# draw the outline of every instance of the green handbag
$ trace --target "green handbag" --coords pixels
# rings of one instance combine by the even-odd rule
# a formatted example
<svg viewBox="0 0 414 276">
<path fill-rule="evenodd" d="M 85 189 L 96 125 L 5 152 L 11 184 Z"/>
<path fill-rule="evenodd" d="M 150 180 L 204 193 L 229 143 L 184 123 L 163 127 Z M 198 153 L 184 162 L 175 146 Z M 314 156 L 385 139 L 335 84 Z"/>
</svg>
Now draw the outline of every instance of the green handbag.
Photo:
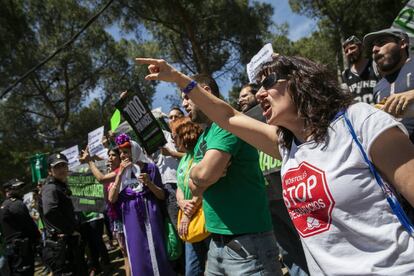
<svg viewBox="0 0 414 276">
<path fill-rule="evenodd" d="M 170 261 L 177 260 L 181 255 L 182 253 L 182 243 L 173 225 L 168 217 L 166 217 L 164 221 L 165 225 L 165 236 L 166 246 L 167 256 Z"/>
</svg>

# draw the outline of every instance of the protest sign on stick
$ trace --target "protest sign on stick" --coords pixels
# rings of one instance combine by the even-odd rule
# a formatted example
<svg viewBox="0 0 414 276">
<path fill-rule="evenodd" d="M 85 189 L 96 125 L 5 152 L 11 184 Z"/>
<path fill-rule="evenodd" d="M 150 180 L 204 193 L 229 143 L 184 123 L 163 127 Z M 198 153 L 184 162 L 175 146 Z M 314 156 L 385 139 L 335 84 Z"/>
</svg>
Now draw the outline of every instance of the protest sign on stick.
<svg viewBox="0 0 414 276">
<path fill-rule="evenodd" d="M 164 135 L 160 126 L 149 108 L 142 97 L 139 94 L 129 93 L 118 101 L 115 105 L 120 111 L 123 117 L 126 119 L 133 129 L 137 136 L 138 142 L 145 150 L 147 154 L 151 154 L 158 150 L 160 146 L 164 145 L 166 142 Z"/>
</svg>

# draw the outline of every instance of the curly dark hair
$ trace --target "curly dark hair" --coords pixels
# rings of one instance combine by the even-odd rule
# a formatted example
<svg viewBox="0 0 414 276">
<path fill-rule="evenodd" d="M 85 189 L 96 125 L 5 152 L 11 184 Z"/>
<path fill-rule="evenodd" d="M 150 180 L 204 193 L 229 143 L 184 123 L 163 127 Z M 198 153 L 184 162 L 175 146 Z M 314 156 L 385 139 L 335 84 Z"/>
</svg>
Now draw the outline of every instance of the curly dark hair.
<svg viewBox="0 0 414 276">
<path fill-rule="evenodd" d="M 182 142 L 185 149 L 191 151 L 193 150 L 201 133 L 203 132 L 202 128 L 197 124 L 191 121 L 192 120 L 188 117 L 182 117 L 172 122 L 171 127 L 172 133 L 180 138 Z"/>
<path fill-rule="evenodd" d="M 328 71 L 326 67 L 303 57 L 291 57 L 280 55 L 274 55 L 272 61 L 265 64 L 259 74 L 260 78 L 274 72 L 278 75 L 288 80 L 288 90 L 293 102 L 298 110 L 298 117 L 304 120 L 305 127 L 305 131 L 310 134 L 316 143 L 327 142 L 326 135 L 331 122 L 338 112 L 347 108 L 353 101 L 353 96 L 339 88 L 336 78 Z M 278 133 L 281 146 L 290 148 L 294 137 L 293 133 L 289 130 L 283 127 L 279 127 Z"/>
</svg>

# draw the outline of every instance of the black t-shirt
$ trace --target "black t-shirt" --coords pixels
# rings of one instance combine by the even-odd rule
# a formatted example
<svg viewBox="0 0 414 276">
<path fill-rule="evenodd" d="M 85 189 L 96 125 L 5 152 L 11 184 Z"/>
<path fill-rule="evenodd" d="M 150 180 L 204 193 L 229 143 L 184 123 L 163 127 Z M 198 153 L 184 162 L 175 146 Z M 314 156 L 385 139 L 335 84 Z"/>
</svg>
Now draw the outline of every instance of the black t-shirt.
<svg viewBox="0 0 414 276">
<path fill-rule="evenodd" d="M 373 66 L 372 60 L 369 60 L 366 66 L 360 75 L 354 73 L 348 68 L 342 72 L 342 79 L 344 83 L 346 83 L 350 91 L 354 95 L 354 99 L 359 102 L 364 102 L 370 104 L 375 104 L 373 93 L 373 89 L 376 85 L 379 78 L 376 73 Z"/>
</svg>

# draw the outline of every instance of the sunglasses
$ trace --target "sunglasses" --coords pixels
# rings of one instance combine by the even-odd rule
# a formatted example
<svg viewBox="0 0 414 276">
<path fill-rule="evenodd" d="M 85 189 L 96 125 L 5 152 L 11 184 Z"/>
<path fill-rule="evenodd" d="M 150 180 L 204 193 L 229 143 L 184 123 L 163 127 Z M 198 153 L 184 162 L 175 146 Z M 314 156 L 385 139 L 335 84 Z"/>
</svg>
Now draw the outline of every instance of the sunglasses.
<svg viewBox="0 0 414 276">
<path fill-rule="evenodd" d="M 271 73 L 267 76 L 265 78 L 261 83 L 261 86 L 265 89 L 267 90 L 273 87 L 279 80 L 283 79 L 284 78 L 279 78 L 277 74 L 273 72 L 274 73 Z"/>
</svg>

